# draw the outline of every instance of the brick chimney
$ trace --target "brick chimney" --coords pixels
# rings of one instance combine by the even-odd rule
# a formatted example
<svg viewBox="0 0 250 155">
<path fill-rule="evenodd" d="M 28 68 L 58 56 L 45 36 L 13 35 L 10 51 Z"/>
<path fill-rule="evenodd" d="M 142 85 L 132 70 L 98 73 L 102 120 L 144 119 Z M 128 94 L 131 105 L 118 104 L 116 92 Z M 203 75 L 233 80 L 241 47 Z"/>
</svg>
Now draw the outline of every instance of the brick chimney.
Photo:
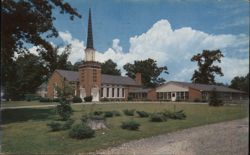
<svg viewBox="0 0 250 155">
<path fill-rule="evenodd" d="M 135 81 L 138 83 L 136 84 L 142 85 L 141 75 L 142 74 L 137 72 L 135 76 Z"/>
</svg>

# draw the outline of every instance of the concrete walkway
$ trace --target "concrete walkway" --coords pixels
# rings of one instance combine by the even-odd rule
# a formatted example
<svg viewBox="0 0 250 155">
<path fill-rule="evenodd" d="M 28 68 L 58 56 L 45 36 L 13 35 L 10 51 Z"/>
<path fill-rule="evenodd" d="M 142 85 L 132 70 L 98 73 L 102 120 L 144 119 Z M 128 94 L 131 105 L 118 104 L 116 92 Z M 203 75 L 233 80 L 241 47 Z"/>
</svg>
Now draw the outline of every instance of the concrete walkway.
<svg viewBox="0 0 250 155">
<path fill-rule="evenodd" d="M 249 123 L 248 119 L 237 120 L 198 127 L 186 129 L 172 133 L 167 134 L 139 140 L 132 141 L 121 145 L 117 147 L 110 148 L 106 150 L 101 150 L 92 154 L 116 154 L 147 155 L 169 155 L 167 154 L 174 155 L 248 155 L 248 134 Z"/>
</svg>

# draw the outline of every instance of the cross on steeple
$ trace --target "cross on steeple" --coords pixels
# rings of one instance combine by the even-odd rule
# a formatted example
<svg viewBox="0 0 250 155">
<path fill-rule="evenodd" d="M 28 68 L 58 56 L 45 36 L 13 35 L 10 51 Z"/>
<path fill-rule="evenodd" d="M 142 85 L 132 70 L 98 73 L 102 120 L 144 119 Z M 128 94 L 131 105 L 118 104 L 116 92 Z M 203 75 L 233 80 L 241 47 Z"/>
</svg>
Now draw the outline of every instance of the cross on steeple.
<svg viewBox="0 0 250 155">
<path fill-rule="evenodd" d="M 89 7 L 89 13 L 88 24 L 88 28 L 87 43 L 87 47 L 85 48 L 89 48 L 94 49 L 93 42 L 92 26 L 91 14 L 91 10 Z"/>
</svg>

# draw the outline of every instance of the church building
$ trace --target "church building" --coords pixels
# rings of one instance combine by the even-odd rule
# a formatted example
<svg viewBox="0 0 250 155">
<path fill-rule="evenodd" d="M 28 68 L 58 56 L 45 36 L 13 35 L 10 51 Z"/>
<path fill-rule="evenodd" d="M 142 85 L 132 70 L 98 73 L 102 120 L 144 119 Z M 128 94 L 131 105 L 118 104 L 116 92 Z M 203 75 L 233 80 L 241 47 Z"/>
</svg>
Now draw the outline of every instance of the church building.
<svg viewBox="0 0 250 155">
<path fill-rule="evenodd" d="M 95 53 L 92 29 L 91 10 L 89 10 L 88 27 L 87 39 L 87 43 L 85 51 L 85 56 L 84 63 L 80 66 L 78 71 L 59 70 L 55 70 L 48 82 L 47 88 L 47 92 L 46 96 L 50 98 L 57 98 L 58 96 L 56 87 L 62 88 L 66 86 L 70 86 L 74 91 L 74 95 L 84 99 L 84 97 L 91 96 L 93 97 L 92 101 L 99 101 L 102 99 L 106 98 L 110 100 L 128 100 L 129 97 L 134 100 L 163 101 L 208 101 L 210 97 L 212 91 L 216 90 L 222 100 L 240 100 L 246 97 L 246 93 L 238 90 L 233 89 L 223 86 L 212 85 L 198 84 L 182 82 L 171 81 L 160 86 L 155 88 L 144 89 L 141 79 L 141 74 L 137 72 L 135 80 L 129 77 L 101 74 L 101 64 L 95 60 Z"/>
<path fill-rule="evenodd" d="M 142 88 L 141 81 L 141 77 L 140 73 L 136 73 L 136 80 L 129 78 L 131 77 L 118 76 L 102 74 L 101 71 L 101 64 L 95 60 L 95 51 L 94 46 L 92 29 L 91 10 L 89 10 L 88 27 L 87 39 L 87 43 L 85 51 L 85 57 L 84 62 L 79 68 L 78 72 L 74 71 L 62 70 L 55 70 L 48 82 L 48 86 L 47 95 L 50 98 L 57 98 L 57 94 L 56 87 L 62 88 L 66 85 L 71 86 L 74 90 L 76 96 L 80 96 L 82 99 L 87 96 L 92 96 L 94 101 L 98 101 L 102 98 L 119 99 L 127 99 L 129 92 L 135 89 Z"/>
</svg>

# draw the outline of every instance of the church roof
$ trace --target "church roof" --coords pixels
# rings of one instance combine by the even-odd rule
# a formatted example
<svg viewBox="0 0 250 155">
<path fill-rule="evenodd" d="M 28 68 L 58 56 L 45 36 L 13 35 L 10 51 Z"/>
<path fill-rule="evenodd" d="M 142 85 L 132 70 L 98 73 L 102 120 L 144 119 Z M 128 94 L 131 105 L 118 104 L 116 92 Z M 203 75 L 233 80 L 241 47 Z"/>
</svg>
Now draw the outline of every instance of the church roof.
<svg viewBox="0 0 250 155">
<path fill-rule="evenodd" d="M 102 74 L 102 78 L 101 80 L 103 81 L 100 81 L 104 84 L 112 84 L 123 85 L 127 85 L 140 86 L 140 85 L 136 83 L 136 81 L 129 77 L 122 76 L 112 75 Z"/>
<path fill-rule="evenodd" d="M 245 92 L 238 90 L 230 88 L 223 86 L 214 85 L 204 84 L 191 83 L 185 82 L 169 81 L 171 82 L 169 82 L 163 85 L 172 84 L 174 84 L 184 87 L 195 89 L 201 91 L 213 91 L 213 89 L 216 89 L 217 92 L 224 92 L 239 93 L 245 93 Z"/>
<path fill-rule="evenodd" d="M 101 78 L 101 82 L 102 84 L 106 84 L 123 85 L 139 86 L 141 86 L 137 84 L 136 81 L 129 77 L 113 75 L 102 74 Z M 56 72 L 57 72 L 63 77 L 67 80 L 73 82 L 75 82 L 79 81 L 79 73 L 78 71 L 74 71 L 62 70 L 57 69 Z"/>
</svg>

